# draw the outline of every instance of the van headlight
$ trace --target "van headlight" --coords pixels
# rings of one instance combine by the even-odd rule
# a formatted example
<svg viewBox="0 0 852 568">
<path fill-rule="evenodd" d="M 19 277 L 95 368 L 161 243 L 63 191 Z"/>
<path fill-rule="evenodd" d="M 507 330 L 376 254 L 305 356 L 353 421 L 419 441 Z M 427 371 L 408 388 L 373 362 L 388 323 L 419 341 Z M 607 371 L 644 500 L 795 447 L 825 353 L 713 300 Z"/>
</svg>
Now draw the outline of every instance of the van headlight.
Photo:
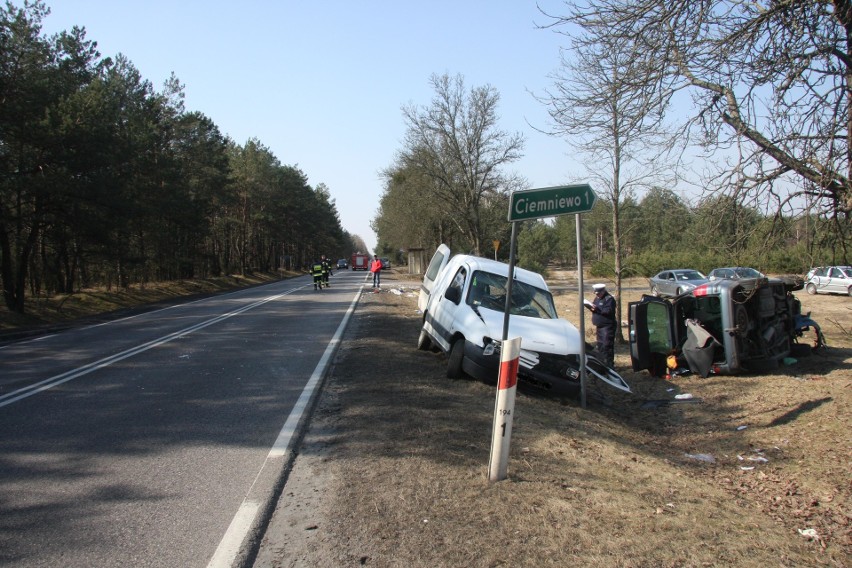
<svg viewBox="0 0 852 568">
<path fill-rule="evenodd" d="M 494 354 L 499 351 L 499 342 L 496 341 L 486 336 L 487 337 L 483 337 L 483 342 L 485 346 L 483 350 L 483 356 L 490 356 Z"/>
</svg>

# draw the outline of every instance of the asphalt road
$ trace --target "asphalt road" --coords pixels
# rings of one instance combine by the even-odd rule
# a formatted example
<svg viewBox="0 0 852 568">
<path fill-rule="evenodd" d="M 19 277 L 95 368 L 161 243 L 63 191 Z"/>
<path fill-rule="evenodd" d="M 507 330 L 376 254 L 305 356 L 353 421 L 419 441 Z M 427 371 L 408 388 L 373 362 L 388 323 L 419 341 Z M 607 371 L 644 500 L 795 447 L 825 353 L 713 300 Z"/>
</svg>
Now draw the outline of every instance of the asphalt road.
<svg viewBox="0 0 852 568">
<path fill-rule="evenodd" d="M 173 306 L 118 320 L 0 346 L 0 566 L 152 566 L 237 566 L 251 556 L 274 504 L 301 425 L 365 279 L 364 273 L 335 272 L 330 289 L 316 292 L 307 276 Z"/>
</svg>

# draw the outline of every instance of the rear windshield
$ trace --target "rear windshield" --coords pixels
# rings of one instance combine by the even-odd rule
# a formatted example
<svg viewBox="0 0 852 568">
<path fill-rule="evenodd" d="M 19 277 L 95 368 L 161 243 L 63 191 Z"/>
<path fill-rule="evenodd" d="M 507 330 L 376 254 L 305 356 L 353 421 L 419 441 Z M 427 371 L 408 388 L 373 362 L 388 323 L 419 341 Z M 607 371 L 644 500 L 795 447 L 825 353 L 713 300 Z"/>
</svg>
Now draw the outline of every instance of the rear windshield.
<svg viewBox="0 0 852 568">
<path fill-rule="evenodd" d="M 432 259 L 425 275 L 425 278 L 431 281 L 435 280 L 443 262 L 444 256 L 440 251 L 435 253 Z"/>
<path fill-rule="evenodd" d="M 557 319 L 556 311 L 552 296 L 549 291 L 515 280 L 512 286 L 512 301 L 509 314 L 545 319 Z M 475 307 L 480 307 L 501 312 L 505 310 L 507 277 L 484 271 L 474 271 L 466 303 Z"/>
</svg>

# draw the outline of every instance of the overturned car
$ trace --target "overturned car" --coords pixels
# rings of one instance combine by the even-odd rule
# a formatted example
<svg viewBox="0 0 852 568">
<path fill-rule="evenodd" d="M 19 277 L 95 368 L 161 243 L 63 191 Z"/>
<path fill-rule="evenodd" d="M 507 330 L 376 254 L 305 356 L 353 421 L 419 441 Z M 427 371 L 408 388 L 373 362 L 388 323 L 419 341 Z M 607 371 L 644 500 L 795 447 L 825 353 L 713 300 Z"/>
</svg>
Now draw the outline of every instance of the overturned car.
<svg viewBox="0 0 852 568">
<path fill-rule="evenodd" d="M 726 374 L 767 371 L 778 367 L 780 362 L 794 352 L 794 344 L 810 330 L 814 338 L 813 348 L 823 346 L 824 340 L 819 325 L 806 314 L 801 314 L 801 304 L 791 292 L 802 288 L 802 282 L 761 277 L 745 280 L 714 280 L 670 300 L 644 295 L 640 301 L 629 303 L 629 332 L 632 366 L 635 371 L 648 370 L 652 375 L 663 376 L 668 370 L 684 368 L 705 377 L 711 373 Z"/>
<path fill-rule="evenodd" d="M 487 382 L 497 382 L 509 270 L 508 264 L 470 255 L 451 255 L 447 245 L 440 245 L 426 270 L 417 305 L 424 316 L 417 347 L 422 350 L 437 349 L 447 354 L 447 377 L 458 378 L 466 374 Z M 509 310 L 509 337 L 522 337 L 518 376 L 520 385 L 560 395 L 576 395 L 580 387 L 580 361 L 581 339 L 579 332 L 571 323 L 558 317 L 551 294 L 541 274 L 515 267 Z M 630 387 L 617 372 L 606 366 L 594 352 L 590 350 L 585 354 L 588 379 L 596 378 L 611 386 L 629 393 Z"/>
</svg>

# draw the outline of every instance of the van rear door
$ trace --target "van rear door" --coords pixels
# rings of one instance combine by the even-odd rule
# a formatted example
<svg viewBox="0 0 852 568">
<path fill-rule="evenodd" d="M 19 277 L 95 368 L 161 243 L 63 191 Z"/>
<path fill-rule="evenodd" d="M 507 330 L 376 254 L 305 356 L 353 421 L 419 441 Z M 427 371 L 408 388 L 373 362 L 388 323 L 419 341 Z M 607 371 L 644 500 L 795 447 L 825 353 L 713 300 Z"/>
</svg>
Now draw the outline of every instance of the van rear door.
<svg viewBox="0 0 852 568">
<path fill-rule="evenodd" d="M 418 308 L 421 312 L 425 311 L 427 305 L 435 282 L 443 269 L 449 261 L 451 254 L 449 247 L 445 244 L 441 244 L 436 251 L 429 264 L 423 279 L 418 300 Z"/>
<path fill-rule="evenodd" d="M 633 371 L 648 370 L 652 375 L 659 376 L 664 372 L 665 359 L 672 351 L 675 341 L 675 328 L 672 315 L 673 307 L 669 301 L 651 296 L 643 295 L 639 302 L 632 302 L 628 304 L 629 316 L 629 338 Z"/>
</svg>

